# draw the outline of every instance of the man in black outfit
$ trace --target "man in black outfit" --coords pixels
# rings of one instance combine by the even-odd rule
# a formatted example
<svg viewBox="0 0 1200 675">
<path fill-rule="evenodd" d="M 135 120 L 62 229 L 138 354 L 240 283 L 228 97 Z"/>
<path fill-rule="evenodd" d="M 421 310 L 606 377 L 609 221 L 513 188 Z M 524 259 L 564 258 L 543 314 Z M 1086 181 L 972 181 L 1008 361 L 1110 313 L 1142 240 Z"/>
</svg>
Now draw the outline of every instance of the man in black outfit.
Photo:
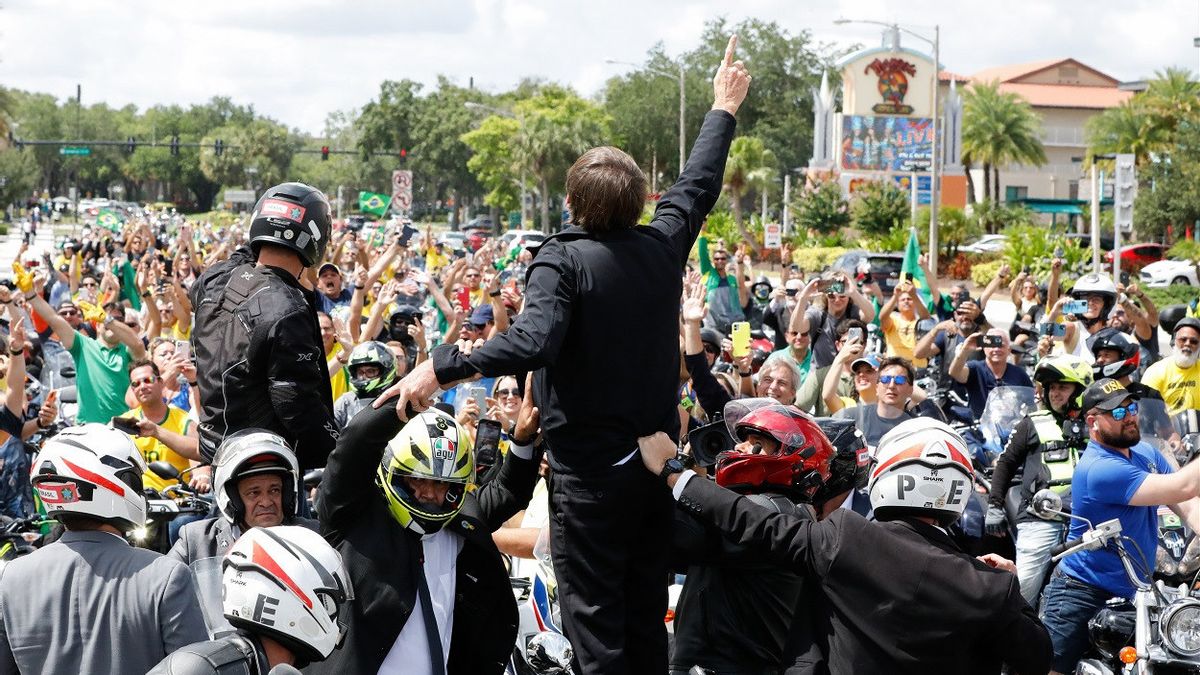
<svg viewBox="0 0 1200 675">
<path fill-rule="evenodd" d="M 719 196 L 726 159 L 735 128 L 734 114 L 746 96 L 750 78 L 742 64 L 734 61 L 735 35 L 714 78 L 715 100 L 678 182 L 661 198 L 650 226 L 636 227 L 646 196 L 646 179 L 631 157 L 611 146 L 587 151 L 569 171 L 566 185 L 572 225 L 545 241 L 528 267 L 524 310 L 508 330 L 465 355 L 453 346 L 437 347 L 431 357 L 377 400 L 375 406 L 396 395 L 401 416 L 407 404 L 424 411 L 434 391 L 473 377 L 535 371 L 534 388 L 553 470 L 551 485 L 551 541 L 565 631 L 574 646 L 577 673 L 661 673 L 667 669 L 665 628 L 667 552 L 673 509 L 668 491 L 637 466 L 637 438 L 657 431 L 678 438 L 679 310 L 683 268 L 703 221 Z"/>
<path fill-rule="evenodd" d="M 209 268 L 191 288 L 191 299 L 197 313 L 193 341 L 202 406 L 200 412 L 200 452 L 210 462 L 226 434 L 249 428 L 262 428 L 279 434 L 295 447 L 301 470 L 322 467 L 338 436 L 333 417 L 332 394 L 316 313 L 314 292 L 298 282 L 305 269 L 320 263 L 331 235 L 330 206 L 321 192 L 301 183 L 286 183 L 267 190 L 254 208 L 249 231 L 249 248 L 241 247 L 226 261 Z"/>
</svg>

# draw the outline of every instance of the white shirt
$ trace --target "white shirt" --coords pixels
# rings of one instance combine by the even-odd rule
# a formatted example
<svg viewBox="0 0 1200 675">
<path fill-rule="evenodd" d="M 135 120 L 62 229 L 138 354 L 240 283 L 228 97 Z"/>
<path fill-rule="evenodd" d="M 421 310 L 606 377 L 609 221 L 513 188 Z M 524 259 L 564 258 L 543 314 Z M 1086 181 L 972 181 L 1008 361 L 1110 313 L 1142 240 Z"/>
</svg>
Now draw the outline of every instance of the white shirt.
<svg viewBox="0 0 1200 675">
<path fill-rule="evenodd" d="M 448 659 L 454 619 L 453 612 L 456 587 L 457 558 L 465 542 L 459 535 L 443 530 L 422 537 L 426 576 L 435 619 L 437 623 L 442 646 L 443 659 Z M 433 669 L 419 591 L 412 612 L 378 671 L 379 675 L 432 675 Z"/>
</svg>

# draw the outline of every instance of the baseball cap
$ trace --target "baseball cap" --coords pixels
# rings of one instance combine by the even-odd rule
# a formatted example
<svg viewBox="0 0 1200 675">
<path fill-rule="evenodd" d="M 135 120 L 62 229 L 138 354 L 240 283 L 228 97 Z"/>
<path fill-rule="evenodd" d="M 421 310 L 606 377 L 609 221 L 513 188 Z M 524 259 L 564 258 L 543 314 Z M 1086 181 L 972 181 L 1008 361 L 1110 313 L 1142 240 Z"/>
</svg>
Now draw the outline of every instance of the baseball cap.
<svg viewBox="0 0 1200 675">
<path fill-rule="evenodd" d="M 327 269 L 331 269 L 341 275 L 341 271 L 339 267 L 333 263 L 327 262 L 320 266 L 318 272 L 318 276 L 324 273 Z"/>
<path fill-rule="evenodd" d="M 1178 332 L 1180 328 L 1187 327 L 1200 332 L 1200 319 L 1192 317 L 1186 317 L 1179 320 L 1175 325 L 1172 331 L 1172 335 L 1174 335 Z"/>
<path fill-rule="evenodd" d="M 880 365 L 880 360 L 877 354 L 867 354 L 853 361 L 851 365 L 851 369 L 852 373 L 860 364 L 866 364 L 872 367 L 873 369 L 878 370 Z"/>
<path fill-rule="evenodd" d="M 1127 399 L 1138 399 L 1138 397 L 1130 392 L 1114 378 L 1103 378 L 1086 387 L 1082 397 L 1082 410 L 1086 412 L 1092 409 L 1110 411 L 1118 407 Z"/>
<path fill-rule="evenodd" d="M 490 322 L 494 321 L 494 313 L 491 304 L 483 304 L 476 308 L 473 312 L 470 318 L 470 323 L 477 325 L 485 325 Z"/>
</svg>

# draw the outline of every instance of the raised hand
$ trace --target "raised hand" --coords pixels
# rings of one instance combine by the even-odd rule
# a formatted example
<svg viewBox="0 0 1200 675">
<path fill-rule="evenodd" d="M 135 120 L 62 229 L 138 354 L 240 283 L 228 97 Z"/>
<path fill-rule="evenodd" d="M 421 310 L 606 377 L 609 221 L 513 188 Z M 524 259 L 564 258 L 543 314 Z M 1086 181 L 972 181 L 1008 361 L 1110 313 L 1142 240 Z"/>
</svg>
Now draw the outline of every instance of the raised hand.
<svg viewBox="0 0 1200 675">
<path fill-rule="evenodd" d="M 713 110 L 724 110 L 732 115 L 736 115 L 738 109 L 746 97 L 751 78 L 742 61 L 733 61 L 738 39 L 736 33 L 730 39 L 726 49 L 723 61 L 717 70 L 713 80 L 714 90 Z"/>
</svg>

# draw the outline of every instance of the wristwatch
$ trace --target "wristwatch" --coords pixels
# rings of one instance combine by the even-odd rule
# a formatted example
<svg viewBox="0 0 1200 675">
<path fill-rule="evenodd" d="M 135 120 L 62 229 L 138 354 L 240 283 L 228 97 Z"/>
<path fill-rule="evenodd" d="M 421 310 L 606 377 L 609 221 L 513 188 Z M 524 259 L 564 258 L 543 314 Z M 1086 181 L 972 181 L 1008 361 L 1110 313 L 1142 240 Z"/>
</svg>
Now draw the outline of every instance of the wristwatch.
<svg viewBox="0 0 1200 675">
<path fill-rule="evenodd" d="M 683 472 L 686 468 L 683 462 L 677 457 L 672 458 L 667 460 L 663 468 L 659 473 L 659 477 L 665 480 L 671 475 Z"/>
</svg>

